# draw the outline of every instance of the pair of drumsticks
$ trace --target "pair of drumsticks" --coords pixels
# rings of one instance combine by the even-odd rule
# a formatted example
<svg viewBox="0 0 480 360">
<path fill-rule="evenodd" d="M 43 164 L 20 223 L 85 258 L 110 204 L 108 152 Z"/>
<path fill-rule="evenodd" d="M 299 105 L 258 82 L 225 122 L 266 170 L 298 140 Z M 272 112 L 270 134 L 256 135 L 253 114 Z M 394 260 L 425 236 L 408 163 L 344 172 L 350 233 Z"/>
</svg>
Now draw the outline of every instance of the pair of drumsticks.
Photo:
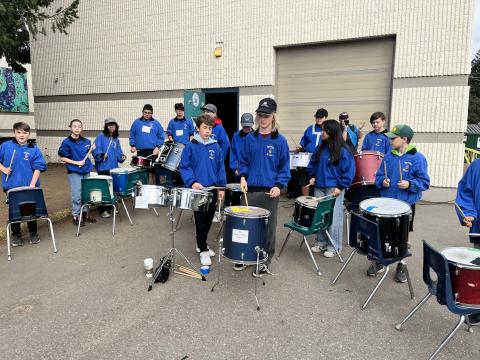
<svg viewBox="0 0 480 360">
<path fill-rule="evenodd" d="M 403 174 L 401 162 L 399 159 L 398 164 L 399 170 L 399 174 L 400 182 L 403 181 L 403 177 L 402 172 Z M 384 169 L 384 178 L 387 179 L 388 179 L 387 170 L 387 166 L 385 160 L 383 161 Z"/>
<path fill-rule="evenodd" d="M 193 278 L 203 280 L 201 281 L 206 281 L 206 280 L 205 276 L 202 275 L 190 268 L 180 265 L 176 264 L 176 268 L 174 271 L 174 273 Z"/>
</svg>

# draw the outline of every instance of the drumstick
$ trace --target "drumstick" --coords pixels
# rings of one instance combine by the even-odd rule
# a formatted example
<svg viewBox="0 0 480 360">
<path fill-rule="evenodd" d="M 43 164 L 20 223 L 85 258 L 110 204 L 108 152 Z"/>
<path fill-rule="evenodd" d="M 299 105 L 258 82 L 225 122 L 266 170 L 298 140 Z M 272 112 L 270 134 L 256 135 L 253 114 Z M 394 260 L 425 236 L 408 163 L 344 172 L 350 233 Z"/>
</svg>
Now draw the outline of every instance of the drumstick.
<svg viewBox="0 0 480 360">
<path fill-rule="evenodd" d="M 113 137 L 110 137 L 110 140 L 105 153 L 103 157 L 104 161 L 106 159 L 107 155 L 113 139 Z"/>
<path fill-rule="evenodd" d="M 455 201 L 454 204 L 456 208 L 459 212 L 462 217 L 462 220 L 466 218 L 465 214 L 464 213 L 460 207 Z"/>
<path fill-rule="evenodd" d="M 384 171 L 385 175 L 384 178 L 387 179 L 388 179 L 387 171 L 387 167 L 385 159 L 383 162 L 384 164 Z"/>
<path fill-rule="evenodd" d="M 174 270 L 174 273 L 189 277 L 197 279 L 202 279 L 202 278 L 199 274 L 198 276 L 194 275 L 193 275 L 186 273 L 180 271 Z"/>
<path fill-rule="evenodd" d="M 248 207 L 248 200 L 247 196 L 246 191 L 243 191 L 243 192 L 245 199 L 246 206 Z"/>
<path fill-rule="evenodd" d="M 10 172 L 11 170 L 11 168 L 13 164 L 14 158 L 16 151 L 16 149 L 14 149 L 12 155 L 9 166 Z M 7 182 L 9 177 L 9 173 L 6 177 L 6 181 L 4 182 Z"/>
<path fill-rule="evenodd" d="M 326 198 L 334 196 L 330 194 L 331 195 L 327 195 L 322 197 L 312 197 L 313 200 L 318 201 L 319 201 Z"/>
<path fill-rule="evenodd" d="M 93 150 L 93 145 L 91 145 L 87 153 L 83 159 L 82 162 L 85 162 L 88 157 L 89 157 Z M 81 168 L 84 165 L 79 165 L 77 166 Z"/>
<path fill-rule="evenodd" d="M 191 269 L 181 265 L 176 265 L 178 269 L 184 272 L 189 273 L 193 275 L 199 275 L 201 274 L 197 274 L 199 273 Z"/>
<path fill-rule="evenodd" d="M 402 167 L 400 159 L 398 162 L 399 170 L 400 183 L 401 182 L 403 181 L 402 171 Z"/>
<path fill-rule="evenodd" d="M 303 187 L 303 188 L 307 188 L 311 186 L 313 184 L 310 183 L 304 186 Z"/>
</svg>

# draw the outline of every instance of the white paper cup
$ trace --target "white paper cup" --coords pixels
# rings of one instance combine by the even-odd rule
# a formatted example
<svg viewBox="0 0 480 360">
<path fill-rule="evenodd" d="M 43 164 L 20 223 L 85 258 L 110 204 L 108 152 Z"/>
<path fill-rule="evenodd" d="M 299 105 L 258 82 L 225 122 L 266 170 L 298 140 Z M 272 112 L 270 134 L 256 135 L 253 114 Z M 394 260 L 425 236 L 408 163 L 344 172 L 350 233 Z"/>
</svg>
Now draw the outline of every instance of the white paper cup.
<svg viewBox="0 0 480 360">
<path fill-rule="evenodd" d="M 144 259 L 144 264 L 145 272 L 147 277 L 153 277 L 153 259 L 151 258 L 148 258 Z"/>
</svg>

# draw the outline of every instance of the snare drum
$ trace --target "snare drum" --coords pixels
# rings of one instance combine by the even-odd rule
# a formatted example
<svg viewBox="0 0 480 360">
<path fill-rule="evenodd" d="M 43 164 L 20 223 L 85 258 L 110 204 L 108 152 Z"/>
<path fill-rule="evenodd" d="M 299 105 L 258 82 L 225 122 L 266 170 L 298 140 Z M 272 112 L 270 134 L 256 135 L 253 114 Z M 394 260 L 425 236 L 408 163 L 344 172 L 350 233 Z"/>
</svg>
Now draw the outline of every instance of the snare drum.
<svg viewBox="0 0 480 360">
<path fill-rule="evenodd" d="M 162 146 L 160 150 L 160 154 L 157 160 L 163 167 L 171 171 L 177 171 L 179 165 L 181 160 L 181 156 L 186 145 L 179 143 L 175 143 L 170 141 L 166 141 Z"/>
<path fill-rule="evenodd" d="M 256 248 L 260 251 L 259 262 L 263 263 L 267 260 L 268 256 L 264 250 L 265 246 L 268 228 L 268 220 L 270 216 L 270 211 L 256 207 L 241 206 L 225 207 L 225 213 L 226 217 L 223 242 L 224 248 L 223 256 L 230 262 L 235 263 L 250 265 L 256 264 L 257 258 L 257 253 Z"/>
<path fill-rule="evenodd" d="M 96 204 L 101 203 L 102 201 L 106 202 L 110 201 L 114 198 L 112 177 L 108 175 L 97 175 L 92 176 L 82 179 L 82 201 L 89 201 Z M 99 184 L 102 182 L 106 183 L 108 188 L 108 193 L 104 193 L 102 190 L 103 186 Z"/>
<path fill-rule="evenodd" d="M 173 200 L 173 206 L 181 209 L 197 211 L 207 211 L 213 196 L 211 192 L 203 190 L 197 190 L 189 188 L 172 188 Z"/>
<path fill-rule="evenodd" d="M 480 249 L 477 249 L 465 247 L 452 247 L 445 249 L 441 252 L 449 262 L 449 266 L 452 288 L 456 303 L 468 306 L 480 307 L 480 264 Z"/>
<path fill-rule="evenodd" d="M 148 208 L 165 207 L 170 205 L 170 192 L 168 188 L 162 186 L 152 185 L 141 185 L 136 188 L 135 193 L 135 208 Z"/>
<path fill-rule="evenodd" d="M 376 173 L 382 162 L 384 155 L 378 152 L 370 151 L 362 151 L 359 153 L 354 155 L 355 165 L 355 175 L 351 187 L 352 188 L 359 186 L 362 186 L 375 184 L 375 177 Z"/>
<path fill-rule="evenodd" d="M 312 153 L 304 152 L 300 152 L 290 151 L 290 169 L 293 170 L 297 168 L 298 167 L 307 167 L 309 163 Z"/>
<path fill-rule="evenodd" d="M 152 162 L 151 158 L 147 157 L 139 156 L 132 156 L 131 162 L 130 165 L 134 167 L 141 168 L 150 169 L 152 166 Z"/>
<path fill-rule="evenodd" d="M 137 183 L 146 184 L 148 180 L 147 173 L 145 169 L 131 167 L 129 168 L 115 168 L 110 170 L 110 175 L 112 176 L 113 186 L 113 192 L 124 196 L 132 194 L 136 182 Z"/>
<path fill-rule="evenodd" d="M 310 227 L 312 223 L 318 202 L 319 201 L 310 196 L 301 196 L 296 199 L 295 204 L 295 209 L 293 214 L 293 218 L 294 222 L 301 226 Z"/>
<path fill-rule="evenodd" d="M 383 258 L 395 258 L 405 256 L 408 250 L 408 241 L 410 221 L 412 211 L 409 204 L 400 200 L 389 198 L 372 198 L 362 201 L 359 205 L 360 213 L 366 218 L 377 223 L 379 227 L 380 236 L 382 245 Z"/>
</svg>

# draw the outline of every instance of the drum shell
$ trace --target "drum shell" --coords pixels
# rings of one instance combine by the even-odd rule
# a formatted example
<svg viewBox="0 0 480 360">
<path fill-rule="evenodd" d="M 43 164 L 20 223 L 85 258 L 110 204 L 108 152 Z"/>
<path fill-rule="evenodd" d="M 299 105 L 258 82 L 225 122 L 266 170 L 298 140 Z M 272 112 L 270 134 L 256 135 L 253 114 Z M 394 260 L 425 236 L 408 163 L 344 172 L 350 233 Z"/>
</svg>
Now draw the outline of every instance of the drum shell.
<svg viewBox="0 0 480 360">
<path fill-rule="evenodd" d="M 140 197 L 144 198 L 141 201 L 143 203 L 147 202 L 148 208 L 165 207 L 170 205 L 170 192 L 168 188 L 162 186 L 154 185 L 143 185 L 138 189 L 138 193 L 136 194 L 136 198 Z M 136 199 L 136 203 L 140 201 Z"/>
<path fill-rule="evenodd" d="M 148 180 L 147 173 L 145 169 L 137 168 L 117 168 L 110 171 L 110 175 L 112 176 L 113 188 L 114 193 L 117 193 L 123 196 L 130 195 L 133 191 L 136 183 L 146 184 Z"/>
<path fill-rule="evenodd" d="M 311 153 L 305 152 L 300 152 L 290 151 L 290 169 L 293 170 L 297 168 L 298 167 L 308 167 L 309 162 L 312 155 Z"/>
<path fill-rule="evenodd" d="M 152 161 L 150 158 L 139 156 L 132 156 L 131 162 L 131 166 L 138 167 L 136 168 L 141 168 L 150 169 L 152 166 Z"/>
<path fill-rule="evenodd" d="M 165 159 L 165 164 L 164 162 L 163 167 L 171 171 L 177 171 L 179 165 L 181 160 L 181 156 L 185 147 L 186 146 L 180 143 L 174 143 L 170 145 L 170 148 L 167 155 Z"/>
<path fill-rule="evenodd" d="M 472 267 L 465 267 L 460 264 L 450 261 L 449 262 L 449 269 L 450 271 L 452 288 L 456 302 L 468 306 L 478 306 L 480 309 L 480 266 Z"/>
<path fill-rule="evenodd" d="M 226 216 L 223 241 L 224 251 L 223 256 L 229 261 L 233 263 L 246 264 L 254 265 L 257 260 L 257 251 L 254 250 L 258 246 L 261 250 L 265 249 L 265 245 L 268 229 L 268 217 L 245 217 L 235 216 L 231 214 L 225 213 Z M 243 232 L 243 234 L 248 234 L 248 243 L 238 242 L 234 233 Z M 265 252 L 260 252 L 259 259 L 261 263 L 267 260 L 267 256 Z"/>
<path fill-rule="evenodd" d="M 294 208 L 293 218 L 294 222 L 301 226 L 308 227 L 312 225 L 313 220 L 316 209 L 315 207 L 310 207 L 296 200 L 295 205 L 295 210 Z"/>
<path fill-rule="evenodd" d="M 197 211 L 207 211 L 213 196 L 211 192 L 205 191 L 197 190 L 186 188 L 175 188 L 172 190 L 173 196 L 173 206 L 181 209 Z"/>
<path fill-rule="evenodd" d="M 400 215 L 384 217 L 378 215 L 374 215 L 361 210 L 360 211 L 363 217 L 377 223 L 379 227 L 380 239 L 382 246 L 382 253 L 384 258 L 400 258 L 405 256 L 408 251 L 408 242 L 410 223 L 410 213 Z"/>
<path fill-rule="evenodd" d="M 380 153 L 371 151 L 366 151 L 354 155 L 355 165 L 355 175 L 351 187 L 352 188 L 360 186 L 371 185 L 375 184 L 375 175 L 381 164 L 384 156 Z"/>
</svg>

